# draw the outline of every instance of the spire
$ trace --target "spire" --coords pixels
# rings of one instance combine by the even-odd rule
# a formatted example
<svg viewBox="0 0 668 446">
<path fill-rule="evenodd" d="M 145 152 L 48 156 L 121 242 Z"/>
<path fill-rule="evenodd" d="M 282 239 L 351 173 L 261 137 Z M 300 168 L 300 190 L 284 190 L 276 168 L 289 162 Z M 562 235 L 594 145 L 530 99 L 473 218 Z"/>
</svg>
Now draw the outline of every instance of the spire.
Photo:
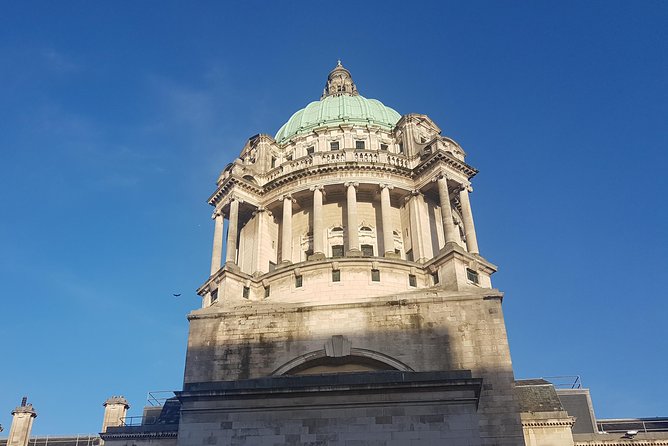
<svg viewBox="0 0 668 446">
<path fill-rule="evenodd" d="M 341 60 L 338 60 L 336 66 L 329 74 L 321 99 L 322 99 L 328 96 L 335 96 L 346 95 L 355 96 L 359 94 L 349 71 L 341 65 Z"/>
</svg>

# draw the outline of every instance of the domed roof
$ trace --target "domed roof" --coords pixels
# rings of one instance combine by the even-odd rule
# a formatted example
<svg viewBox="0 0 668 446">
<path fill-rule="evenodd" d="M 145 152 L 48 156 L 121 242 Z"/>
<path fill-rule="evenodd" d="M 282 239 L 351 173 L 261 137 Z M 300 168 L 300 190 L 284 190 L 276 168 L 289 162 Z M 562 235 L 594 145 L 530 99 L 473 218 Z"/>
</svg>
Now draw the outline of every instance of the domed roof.
<svg viewBox="0 0 668 446">
<path fill-rule="evenodd" d="M 305 133 L 316 127 L 329 126 L 335 126 L 344 123 L 367 125 L 373 125 L 391 130 L 401 118 L 400 114 L 393 109 L 374 99 L 368 99 L 359 95 L 348 70 L 342 67 L 340 61 L 330 74 L 321 100 L 312 102 L 302 109 L 293 114 L 291 118 L 280 128 L 275 137 L 276 142 L 282 143 L 295 135 Z"/>
</svg>

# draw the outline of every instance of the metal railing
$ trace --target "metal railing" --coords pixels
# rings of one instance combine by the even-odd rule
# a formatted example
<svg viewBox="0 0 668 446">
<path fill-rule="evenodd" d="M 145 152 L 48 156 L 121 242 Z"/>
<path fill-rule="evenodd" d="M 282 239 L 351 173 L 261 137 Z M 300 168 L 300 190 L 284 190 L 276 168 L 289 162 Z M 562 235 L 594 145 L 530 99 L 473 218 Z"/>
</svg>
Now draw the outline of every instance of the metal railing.
<svg viewBox="0 0 668 446">
<path fill-rule="evenodd" d="M 134 416 L 130 417 L 124 417 L 120 419 L 121 425 L 128 427 L 148 425 L 152 425 L 157 423 L 158 417 L 154 416 Z"/>
<path fill-rule="evenodd" d="M 553 376 L 541 377 L 541 379 L 548 381 L 553 384 L 555 388 L 562 389 L 578 389 L 582 388 L 582 381 L 580 375 L 565 375 L 561 376 Z"/>
<path fill-rule="evenodd" d="M 634 430 L 645 433 L 652 432 L 668 432 L 668 418 L 647 418 L 643 419 L 613 419 L 597 420 L 596 423 L 599 431 L 609 433 L 626 433 Z"/>
<path fill-rule="evenodd" d="M 57 436 L 41 436 L 31 437 L 28 441 L 28 446 L 49 446 L 47 445 L 57 446 L 65 443 L 69 445 L 80 446 L 96 446 L 100 444 L 100 436 L 89 434 L 74 434 L 76 435 L 65 436 L 61 435 Z"/>
<path fill-rule="evenodd" d="M 148 393 L 147 398 L 147 402 L 149 406 L 163 406 L 166 400 L 175 396 L 174 391 L 152 391 Z"/>
</svg>

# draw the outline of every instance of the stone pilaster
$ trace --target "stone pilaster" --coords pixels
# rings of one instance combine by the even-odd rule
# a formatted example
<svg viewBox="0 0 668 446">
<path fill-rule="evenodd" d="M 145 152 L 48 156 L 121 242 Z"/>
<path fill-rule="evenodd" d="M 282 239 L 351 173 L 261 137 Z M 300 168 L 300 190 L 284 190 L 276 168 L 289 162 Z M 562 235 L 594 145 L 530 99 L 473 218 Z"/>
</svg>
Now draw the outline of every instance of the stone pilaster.
<svg viewBox="0 0 668 446">
<path fill-rule="evenodd" d="M 283 196 L 283 209 L 282 232 L 282 242 L 281 259 L 282 263 L 291 263 L 292 253 L 292 205 L 294 200 L 291 195 L 287 194 Z"/>
<path fill-rule="evenodd" d="M 33 421 L 37 414 L 32 405 L 27 403 L 24 397 L 21 405 L 15 408 L 11 413 L 13 417 L 9 435 L 7 442 L 7 446 L 27 446 L 28 444 L 31 432 Z"/>
<path fill-rule="evenodd" d="M 264 236 L 265 224 L 265 220 L 264 216 L 269 212 L 263 207 L 259 207 L 252 213 L 256 220 L 255 244 L 254 244 L 255 248 L 253 253 L 254 259 L 254 274 L 262 274 L 264 265 L 263 258 L 263 252 L 262 245 Z"/>
<path fill-rule="evenodd" d="M 361 256 L 361 253 L 359 245 L 359 230 L 357 206 L 356 193 L 356 188 L 358 187 L 358 183 L 348 182 L 344 184 L 347 190 L 347 224 L 348 246 L 347 256 L 356 257 Z"/>
<path fill-rule="evenodd" d="M 223 216 L 221 212 L 217 211 L 213 213 L 212 218 L 214 221 L 214 231 L 213 244 L 211 266 L 211 275 L 215 274 L 221 267 L 222 253 L 222 243 L 223 221 Z"/>
<path fill-rule="evenodd" d="M 391 210 L 390 191 L 393 187 L 386 184 L 380 184 L 381 194 L 381 218 L 383 234 L 384 252 L 384 257 L 398 257 L 394 250 L 394 239 L 392 227 Z"/>
<path fill-rule="evenodd" d="M 323 186 L 319 185 L 310 188 L 313 193 L 313 225 L 312 229 L 313 243 L 313 253 L 309 258 L 309 260 L 321 260 L 325 258 L 324 247 L 324 227 L 323 204 Z"/>
<path fill-rule="evenodd" d="M 479 254 L 479 251 L 477 239 L 469 197 L 469 192 L 473 191 L 470 185 L 462 185 L 460 189 L 459 195 L 462 211 L 462 217 L 466 238 L 467 249 L 469 253 L 475 254 Z"/>
<path fill-rule="evenodd" d="M 235 198 L 232 198 L 229 206 L 229 221 L 227 238 L 226 249 L 226 263 L 228 263 L 236 265 L 236 257 L 238 233 L 239 207 L 239 200 Z"/>
</svg>

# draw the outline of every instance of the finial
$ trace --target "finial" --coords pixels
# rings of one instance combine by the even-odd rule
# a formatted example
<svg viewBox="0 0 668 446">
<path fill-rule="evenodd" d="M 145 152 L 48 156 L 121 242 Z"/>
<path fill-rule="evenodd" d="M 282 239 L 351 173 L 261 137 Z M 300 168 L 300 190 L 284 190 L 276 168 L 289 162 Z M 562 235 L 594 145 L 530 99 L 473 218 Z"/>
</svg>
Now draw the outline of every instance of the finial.
<svg viewBox="0 0 668 446">
<path fill-rule="evenodd" d="M 339 58 L 337 61 L 337 66 L 342 66 L 341 61 Z"/>
</svg>

